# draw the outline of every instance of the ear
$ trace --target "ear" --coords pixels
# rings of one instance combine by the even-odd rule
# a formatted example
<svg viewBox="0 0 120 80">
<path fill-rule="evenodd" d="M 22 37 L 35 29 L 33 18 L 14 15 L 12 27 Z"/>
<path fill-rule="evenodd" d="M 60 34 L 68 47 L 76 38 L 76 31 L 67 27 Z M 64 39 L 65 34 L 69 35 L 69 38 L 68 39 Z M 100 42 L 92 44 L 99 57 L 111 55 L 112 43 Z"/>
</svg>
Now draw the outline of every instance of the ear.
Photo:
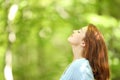
<svg viewBox="0 0 120 80">
<path fill-rule="evenodd" d="M 81 46 L 84 47 L 85 47 L 85 43 L 82 39 Z"/>
</svg>

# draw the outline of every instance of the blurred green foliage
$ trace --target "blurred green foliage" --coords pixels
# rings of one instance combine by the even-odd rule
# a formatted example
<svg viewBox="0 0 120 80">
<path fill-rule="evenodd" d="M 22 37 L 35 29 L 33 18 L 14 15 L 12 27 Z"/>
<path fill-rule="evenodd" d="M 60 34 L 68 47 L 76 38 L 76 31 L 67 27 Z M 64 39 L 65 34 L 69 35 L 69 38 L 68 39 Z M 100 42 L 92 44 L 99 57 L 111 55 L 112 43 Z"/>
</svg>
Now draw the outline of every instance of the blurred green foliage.
<svg viewBox="0 0 120 80">
<path fill-rule="evenodd" d="M 95 24 L 100 30 L 103 34 L 105 38 L 106 43 L 108 47 L 108 51 L 110 67 L 111 71 L 111 80 L 119 80 L 120 78 L 119 73 L 120 75 L 120 43 L 119 45 L 120 39 L 120 17 L 119 13 L 120 7 L 120 0 L 0 0 L 0 54 L 0 80 L 4 80 L 5 55 L 8 45 L 12 46 L 11 47 L 12 55 L 12 67 L 14 80 L 59 80 L 59 79 L 65 68 L 72 60 L 72 53 L 71 48 L 68 42 L 67 41 L 68 36 L 71 34 L 73 29 L 78 29 L 91 23 Z M 9 22 L 8 19 L 8 15 L 10 7 L 14 4 L 18 4 L 18 10 L 14 20 Z M 11 31 L 15 33 L 16 37 L 16 41 L 10 44 L 8 42 L 8 26 L 10 26 Z"/>
</svg>

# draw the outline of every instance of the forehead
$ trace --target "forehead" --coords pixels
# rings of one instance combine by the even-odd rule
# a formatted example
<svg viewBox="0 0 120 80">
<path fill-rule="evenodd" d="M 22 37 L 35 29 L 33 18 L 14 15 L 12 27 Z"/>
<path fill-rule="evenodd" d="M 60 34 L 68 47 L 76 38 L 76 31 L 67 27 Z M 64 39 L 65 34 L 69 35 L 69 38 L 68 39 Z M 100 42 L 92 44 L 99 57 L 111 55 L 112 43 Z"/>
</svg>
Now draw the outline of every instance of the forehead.
<svg viewBox="0 0 120 80">
<path fill-rule="evenodd" d="M 85 26 L 81 28 L 78 30 L 83 30 L 87 31 L 88 27 L 89 26 Z"/>
</svg>

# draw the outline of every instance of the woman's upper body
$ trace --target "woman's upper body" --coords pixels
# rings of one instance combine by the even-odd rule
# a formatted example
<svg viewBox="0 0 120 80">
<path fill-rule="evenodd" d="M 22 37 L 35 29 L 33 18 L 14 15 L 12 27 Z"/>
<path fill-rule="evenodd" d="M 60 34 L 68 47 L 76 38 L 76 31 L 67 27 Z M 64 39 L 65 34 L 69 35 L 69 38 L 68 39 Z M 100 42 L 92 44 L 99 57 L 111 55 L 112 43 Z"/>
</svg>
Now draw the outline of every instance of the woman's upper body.
<svg viewBox="0 0 120 80">
<path fill-rule="evenodd" d="M 78 30 L 74 30 L 72 35 L 68 38 L 68 40 L 72 47 L 73 55 L 73 61 L 69 67 L 67 69 L 63 75 L 62 74 L 61 80 L 76 80 L 77 77 L 77 80 L 93 80 L 93 77 L 96 80 L 109 80 L 110 76 L 110 74 L 108 60 L 107 48 L 105 44 L 105 42 L 103 36 L 97 28 L 93 24 L 89 24 L 89 25 Z M 82 63 L 88 64 L 86 65 L 90 67 L 85 67 L 83 72 L 82 70 L 81 72 L 81 67 L 85 65 Z M 84 60 L 81 61 L 81 59 L 83 59 L 84 57 Z M 70 79 L 67 79 L 68 78 Z M 87 79 L 84 79 L 85 78 Z"/>
<path fill-rule="evenodd" d="M 77 59 L 72 62 L 64 72 L 61 77 L 60 80 L 94 80 L 94 79 L 91 67 L 90 66 L 89 61 L 84 58 L 80 58 L 82 59 Z"/>
</svg>

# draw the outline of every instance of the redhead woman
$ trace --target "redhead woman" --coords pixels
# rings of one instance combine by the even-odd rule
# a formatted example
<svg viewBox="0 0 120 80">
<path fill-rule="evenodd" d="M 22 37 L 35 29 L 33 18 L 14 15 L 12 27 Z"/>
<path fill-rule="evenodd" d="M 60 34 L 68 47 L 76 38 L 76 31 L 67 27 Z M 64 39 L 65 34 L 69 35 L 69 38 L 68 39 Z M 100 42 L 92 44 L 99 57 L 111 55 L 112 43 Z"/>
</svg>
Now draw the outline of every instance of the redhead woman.
<svg viewBox="0 0 120 80">
<path fill-rule="evenodd" d="M 108 61 L 108 55 L 107 50 L 103 36 L 100 32 L 96 27 L 95 25 L 91 24 L 89 24 L 89 25 L 78 30 L 74 30 L 72 35 L 68 38 L 68 40 L 72 47 L 73 55 L 73 61 L 71 63 L 64 72 L 61 77 L 60 80 L 109 80 L 110 76 L 109 66 Z"/>
</svg>

